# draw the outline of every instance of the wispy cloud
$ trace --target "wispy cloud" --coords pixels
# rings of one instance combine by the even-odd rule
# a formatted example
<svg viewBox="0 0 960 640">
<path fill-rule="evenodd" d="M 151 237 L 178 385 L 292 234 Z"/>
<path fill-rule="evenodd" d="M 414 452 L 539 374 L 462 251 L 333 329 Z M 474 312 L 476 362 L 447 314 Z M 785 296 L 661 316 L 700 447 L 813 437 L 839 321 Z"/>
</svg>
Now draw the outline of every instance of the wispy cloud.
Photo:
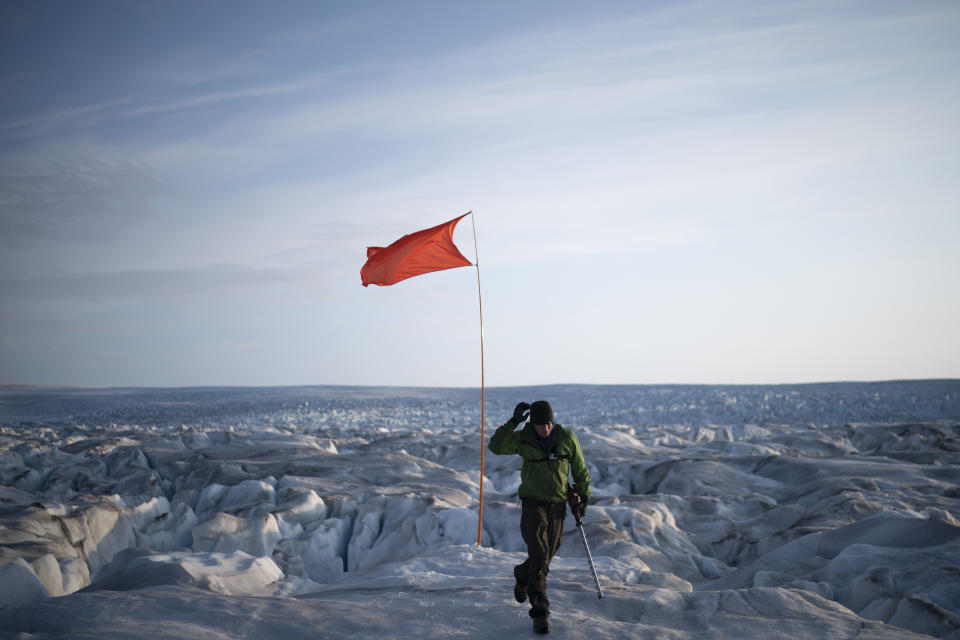
<svg viewBox="0 0 960 640">
<path fill-rule="evenodd" d="M 225 90 L 198 91 L 195 86 L 190 94 L 182 98 L 157 100 L 129 97 L 62 109 L 26 118 L 0 123 L 0 141 L 27 138 L 60 129 L 71 131 L 93 127 L 107 123 L 119 123 L 133 119 L 157 116 L 233 103 L 294 94 L 314 85 L 319 79 L 310 79 Z"/>
<path fill-rule="evenodd" d="M 193 268 L 146 270 L 127 270 L 110 272 L 45 275 L 18 278 L 12 277 L 0 277 L 0 296 L 8 298 L 57 300 L 95 303 L 99 302 L 134 299 L 171 298 L 179 299 L 200 296 L 230 295 L 239 290 L 249 290 L 299 282 L 311 276 L 310 272 L 300 268 L 260 267 L 231 264 L 212 264 Z"/>
<path fill-rule="evenodd" d="M 342 163 L 356 162 L 356 146 L 369 147 L 365 170 L 375 169 L 389 160 L 374 161 L 374 155 L 386 151 L 398 169 L 415 168 L 418 154 L 435 163 L 438 154 L 449 154 L 454 145 L 467 145 L 463 155 L 502 148 L 505 140 L 538 148 L 543 154 L 575 144 L 578 138 L 605 141 L 701 128 L 712 119 L 795 111 L 822 102 L 852 100 L 850 88 L 866 78 L 908 65 L 922 67 L 930 53 L 874 50 L 834 52 L 852 28 L 861 37 L 890 28 L 890 17 L 884 16 L 837 24 L 801 20 L 784 9 L 785 15 L 763 15 L 768 22 L 747 27 L 735 22 L 699 25 L 689 19 L 693 10 L 684 5 L 651 21 L 650 16 L 572 29 L 527 33 L 513 44 L 508 40 L 461 51 L 440 61 L 385 62 L 375 76 L 352 82 L 350 69 L 339 69 L 336 76 L 295 77 L 273 84 L 195 95 L 164 103 L 127 106 L 124 117 L 193 109 L 224 100 L 237 106 L 202 131 L 154 145 L 143 152 L 169 168 L 197 163 L 216 166 L 256 162 L 283 164 L 283 159 L 343 156 Z M 282 103 L 265 102 L 257 109 L 248 100 L 284 94 Z M 806 55 L 785 56 L 781 51 L 806 51 Z M 661 22 L 673 27 L 657 34 Z"/>
<path fill-rule="evenodd" d="M 40 238 L 54 238 L 63 240 L 100 239 L 112 236 L 118 228 L 124 228 L 133 222 L 154 215 L 153 198 L 164 189 L 157 178 L 137 162 L 91 157 L 76 158 L 62 157 L 44 161 L 18 162 L 8 160 L 0 165 L 0 243 L 17 244 Z"/>
</svg>

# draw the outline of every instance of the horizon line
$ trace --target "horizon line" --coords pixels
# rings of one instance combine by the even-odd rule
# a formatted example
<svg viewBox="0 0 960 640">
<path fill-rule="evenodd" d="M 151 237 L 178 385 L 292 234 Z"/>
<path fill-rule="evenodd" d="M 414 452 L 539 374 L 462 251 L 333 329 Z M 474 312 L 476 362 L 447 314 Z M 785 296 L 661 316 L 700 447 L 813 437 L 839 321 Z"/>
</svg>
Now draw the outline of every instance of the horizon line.
<svg viewBox="0 0 960 640">
<path fill-rule="evenodd" d="M 480 386 L 360 384 L 342 384 L 338 383 L 245 385 L 239 384 L 159 385 L 99 385 L 42 384 L 9 382 L 0 382 L 0 389 L 8 390 L 69 391 L 148 390 L 231 389 L 298 389 L 321 388 L 341 388 L 447 390 L 481 390 Z M 485 386 L 487 390 L 500 389 L 566 387 L 781 387 L 835 385 L 953 382 L 960 383 L 960 378 L 935 378 L 903 378 L 868 380 L 833 380 L 794 382 L 752 383 L 717 383 L 713 382 L 681 383 L 674 382 L 654 383 L 611 383 L 559 382 L 539 384 L 491 385 Z"/>
</svg>

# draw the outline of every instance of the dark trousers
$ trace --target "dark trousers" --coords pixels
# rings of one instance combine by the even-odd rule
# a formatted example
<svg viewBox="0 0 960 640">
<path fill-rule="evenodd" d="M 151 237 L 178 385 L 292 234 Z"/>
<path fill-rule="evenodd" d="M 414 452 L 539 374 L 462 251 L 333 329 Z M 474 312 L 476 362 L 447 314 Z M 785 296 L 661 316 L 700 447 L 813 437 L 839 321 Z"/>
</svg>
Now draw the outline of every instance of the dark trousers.
<svg viewBox="0 0 960 640">
<path fill-rule="evenodd" d="M 531 498 L 522 498 L 521 530 L 522 536 L 527 546 L 528 558 L 521 564 L 514 567 L 515 581 L 526 587 L 531 607 L 529 614 L 533 618 L 549 616 L 549 601 L 546 594 L 546 578 L 551 560 L 560 546 L 563 522 L 566 512 L 566 503 L 552 503 L 535 500 Z"/>
</svg>

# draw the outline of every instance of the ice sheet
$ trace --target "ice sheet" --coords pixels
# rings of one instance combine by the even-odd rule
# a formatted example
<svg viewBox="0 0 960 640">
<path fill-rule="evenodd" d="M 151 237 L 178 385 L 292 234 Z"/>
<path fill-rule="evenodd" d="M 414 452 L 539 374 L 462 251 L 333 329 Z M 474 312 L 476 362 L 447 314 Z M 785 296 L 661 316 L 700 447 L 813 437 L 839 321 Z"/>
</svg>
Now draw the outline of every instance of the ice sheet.
<svg viewBox="0 0 960 640">
<path fill-rule="evenodd" d="M 0 606 L 0 629 L 30 637 L 316 637 L 318 630 L 329 636 L 501 638 L 528 632 L 527 608 L 512 601 L 511 567 L 523 559 L 517 499 L 519 458 L 486 454 L 482 548 L 476 540 L 479 475 L 479 392 L 474 390 L 337 388 L 273 389 L 65 390 L 0 389 Z M 596 491 L 585 527 L 608 597 L 598 602 L 571 518 L 549 579 L 557 637 L 612 637 L 750 637 L 761 627 L 769 638 L 960 636 L 960 381 L 928 381 L 771 387 L 615 387 L 569 386 L 488 390 L 487 416 L 509 417 L 515 401 L 548 398 L 555 406 L 557 421 L 577 430 Z"/>
</svg>

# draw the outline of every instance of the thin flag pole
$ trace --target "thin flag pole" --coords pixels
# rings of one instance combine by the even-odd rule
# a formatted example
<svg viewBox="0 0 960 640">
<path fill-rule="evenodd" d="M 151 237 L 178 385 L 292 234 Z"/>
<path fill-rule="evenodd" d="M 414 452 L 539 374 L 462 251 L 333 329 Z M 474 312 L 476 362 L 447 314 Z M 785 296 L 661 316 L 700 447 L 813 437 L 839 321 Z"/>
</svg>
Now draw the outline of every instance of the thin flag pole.
<svg viewBox="0 0 960 640">
<path fill-rule="evenodd" d="M 481 547 L 482 529 L 483 495 L 484 473 L 485 435 L 485 381 L 484 358 L 483 324 L 482 305 L 477 238 L 475 220 L 475 214 L 471 211 L 471 221 L 473 229 L 477 274 L 480 329 L 481 375 L 481 456 L 480 467 L 479 500 L 477 545 Z"/>
</svg>

